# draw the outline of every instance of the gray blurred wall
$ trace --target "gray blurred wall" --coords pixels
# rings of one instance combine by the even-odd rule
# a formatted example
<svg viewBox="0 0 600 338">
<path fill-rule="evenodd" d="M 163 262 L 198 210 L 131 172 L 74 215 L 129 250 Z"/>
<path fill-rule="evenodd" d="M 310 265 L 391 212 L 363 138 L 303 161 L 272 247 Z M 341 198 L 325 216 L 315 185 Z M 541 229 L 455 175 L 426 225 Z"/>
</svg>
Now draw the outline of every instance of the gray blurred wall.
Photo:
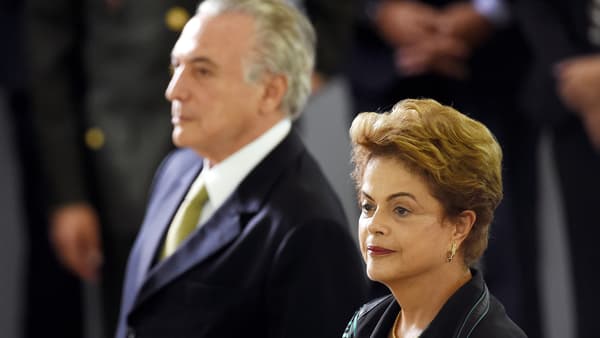
<svg viewBox="0 0 600 338">
<path fill-rule="evenodd" d="M 18 337 L 18 324 L 21 319 L 21 296 L 23 281 L 23 256 L 24 250 L 22 212 L 20 201 L 20 172 L 17 163 L 12 126 L 6 101 L 5 93 L 0 87 L 0 271 L 0 337 L 13 338 Z"/>
</svg>

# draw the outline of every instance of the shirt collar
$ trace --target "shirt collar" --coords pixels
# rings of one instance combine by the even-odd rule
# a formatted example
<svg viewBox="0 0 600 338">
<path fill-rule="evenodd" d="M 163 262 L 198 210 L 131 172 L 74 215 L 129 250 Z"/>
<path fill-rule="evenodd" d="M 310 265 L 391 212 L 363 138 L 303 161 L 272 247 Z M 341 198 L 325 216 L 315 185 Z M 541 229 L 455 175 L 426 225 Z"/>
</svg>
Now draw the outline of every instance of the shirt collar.
<svg viewBox="0 0 600 338">
<path fill-rule="evenodd" d="M 288 135 L 291 129 L 291 120 L 288 118 L 284 118 L 256 139 L 245 146 L 216 165 L 209 167 L 208 160 L 204 159 L 204 166 L 199 178 L 206 186 L 209 197 L 209 202 L 213 210 L 217 210 L 233 192 L 248 174 Z"/>
</svg>

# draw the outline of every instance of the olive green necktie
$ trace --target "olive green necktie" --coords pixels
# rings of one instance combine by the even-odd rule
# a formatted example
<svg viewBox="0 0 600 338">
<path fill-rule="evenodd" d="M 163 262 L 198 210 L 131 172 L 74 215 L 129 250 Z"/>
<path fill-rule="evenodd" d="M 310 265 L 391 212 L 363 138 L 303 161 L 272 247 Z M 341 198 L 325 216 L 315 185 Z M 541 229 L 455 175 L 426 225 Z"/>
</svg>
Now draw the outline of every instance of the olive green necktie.
<svg viewBox="0 0 600 338">
<path fill-rule="evenodd" d="M 177 212 L 168 230 L 164 243 L 161 255 L 161 259 L 164 259 L 171 255 L 179 246 L 195 229 L 200 218 L 201 212 L 208 199 L 208 194 L 205 184 L 196 194 L 189 199 L 185 200 Z"/>
</svg>

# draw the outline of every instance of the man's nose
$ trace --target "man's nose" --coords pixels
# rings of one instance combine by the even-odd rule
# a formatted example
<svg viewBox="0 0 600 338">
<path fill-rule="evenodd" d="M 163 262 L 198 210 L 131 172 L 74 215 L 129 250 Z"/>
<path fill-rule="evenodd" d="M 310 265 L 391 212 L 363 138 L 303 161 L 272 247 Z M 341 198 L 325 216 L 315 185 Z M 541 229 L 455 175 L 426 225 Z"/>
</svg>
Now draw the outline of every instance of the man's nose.
<svg viewBox="0 0 600 338">
<path fill-rule="evenodd" d="M 166 89 L 165 94 L 166 99 L 170 101 L 179 100 L 185 100 L 187 94 L 185 74 L 183 67 L 177 67 L 173 72 L 172 76 L 168 85 Z"/>
</svg>

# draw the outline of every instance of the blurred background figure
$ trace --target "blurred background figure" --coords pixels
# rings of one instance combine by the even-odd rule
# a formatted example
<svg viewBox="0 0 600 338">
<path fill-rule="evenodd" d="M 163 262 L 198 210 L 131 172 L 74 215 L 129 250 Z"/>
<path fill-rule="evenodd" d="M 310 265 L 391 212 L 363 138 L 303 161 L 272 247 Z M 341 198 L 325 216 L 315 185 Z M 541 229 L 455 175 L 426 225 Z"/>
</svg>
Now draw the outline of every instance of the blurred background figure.
<svg viewBox="0 0 600 338">
<path fill-rule="evenodd" d="M 517 104 L 522 76 L 529 62 L 529 57 L 524 39 L 511 19 L 508 4 L 501 0 L 478 1 L 433 0 L 423 1 L 385 0 L 365 0 L 356 33 L 349 73 L 355 112 L 387 110 L 396 101 L 403 98 L 432 97 L 444 104 L 450 105 L 489 126 L 502 145 L 505 155 L 503 164 L 505 188 L 505 198 L 498 209 L 491 231 L 490 246 L 482 261 L 485 278 L 491 290 L 506 307 L 509 315 L 532 337 L 539 337 L 539 321 L 535 285 L 530 285 L 526 276 L 531 267 L 525 264 L 528 259 L 537 260 L 536 251 L 531 249 L 531 235 L 534 231 L 535 217 L 535 164 L 531 159 L 535 152 L 538 133 L 533 123 L 527 119 Z M 523 254 L 531 255 L 524 261 Z"/>
<path fill-rule="evenodd" d="M 81 280 L 99 282 L 102 302 L 102 330 L 107 338 L 113 335 L 118 313 L 125 262 L 141 221 L 147 193 L 155 170 L 159 162 L 171 147 L 168 105 L 162 94 L 169 77 L 168 65 L 170 49 L 179 32 L 195 8 L 197 1 L 163 1 L 146 3 L 142 6 L 126 0 L 48 2 L 30 0 L 27 9 L 28 39 L 28 57 L 31 69 L 32 108 L 41 156 L 41 170 L 48 189 L 44 201 L 48 207 L 49 236 L 59 261 Z M 70 320 L 76 324 L 82 321 Z"/>
<path fill-rule="evenodd" d="M 52 254 L 47 239 L 47 226 L 42 198 L 45 194 L 39 171 L 39 154 L 36 147 L 28 99 L 27 65 L 24 53 L 24 3 L 20 1 L 3 1 L 0 6 L 0 34 L 4 49 L 0 64 L 0 109 L 2 114 L 1 127 L 1 163 L 0 186 L 2 211 L 1 238 L 3 242 L 1 255 L 4 273 L 1 281 L 2 299 L 0 334 L 4 337 L 40 337 L 52 332 L 60 337 L 75 338 L 81 337 L 82 330 L 80 304 L 80 298 L 72 293 L 77 287 L 77 280 L 65 274 Z"/>
<path fill-rule="evenodd" d="M 532 0 L 515 0 L 515 13 L 534 55 L 534 62 L 528 74 L 521 100 L 525 111 L 550 134 L 553 159 L 556 168 L 560 193 L 564 207 L 567 240 L 570 247 L 570 262 L 575 297 L 575 323 L 577 337 L 595 337 L 600 328 L 600 324 L 595 317 L 595 307 L 600 295 L 600 273 L 597 268 L 597 263 L 600 258 L 596 240 L 600 234 L 600 228 L 596 210 L 598 206 L 597 192 L 600 188 L 600 92 L 600 1 Z M 531 265 L 534 272 L 537 266 Z"/>
</svg>

